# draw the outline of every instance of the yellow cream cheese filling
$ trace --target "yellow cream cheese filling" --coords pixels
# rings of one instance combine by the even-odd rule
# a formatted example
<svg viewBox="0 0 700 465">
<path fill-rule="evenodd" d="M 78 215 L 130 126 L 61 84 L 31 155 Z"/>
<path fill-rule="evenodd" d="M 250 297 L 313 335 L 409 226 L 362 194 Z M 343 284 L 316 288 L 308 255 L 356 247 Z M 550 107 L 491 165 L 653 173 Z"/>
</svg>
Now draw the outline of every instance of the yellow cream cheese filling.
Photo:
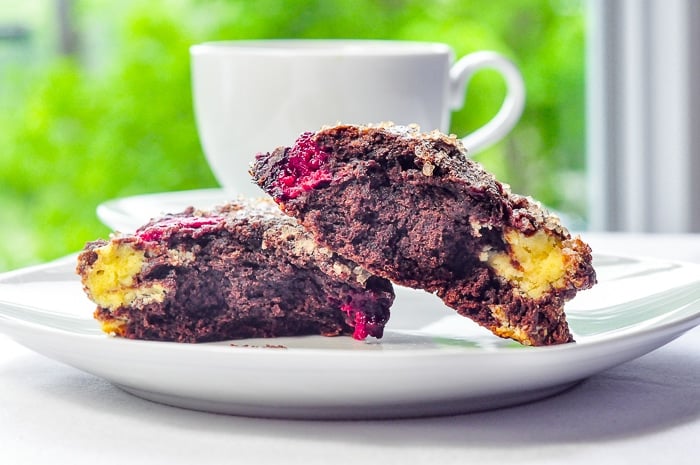
<svg viewBox="0 0 700 465">
<path fill-rule="evenodd" d="M 497 335 L 504 338 L 510 338 L 521 342 L 526 345 L 531 345 L 532 343 L 527 333 L 524 329 L 511 325 L 505 312 L 502 306 L 498 305 L 491 305 L 490 308 L 492 315 L 500 326 L 496 326 L 490 329 Z"/>
<path fill-rule="evenodd" d="M 165 290 L 162 285 L 154 284 L 147 286 L 136 287 L 134 283 L 134 277 L 141 271 L 144 260 L 144 252 L 127 244 L 109 243 L 104 246 L 94 250 L 97 255 L 97 259 L 87 273 L 85 284 L 94 302 L 101 307 L 112 310 L 122 306 L 127 306 L 138 300 L 142 303 L 155 302 L 163 302 L 165 295 Z"/>
<path fill-rule="evenodd" d="M 485 255 L 486 261 L 496 274 L 511 282 L 525 295 L 530 298 L 536 299 L 540 297 L 551 288 L 561 288 L 565 286 L 566 269 L 565 264 L 566 260 L 561 241 L 547 234 L 543 231 L 539 231 L 533 235 L 527 236 L 516 230 L 505 231 L 504 238 L 510 249 L 510 253 L 489 251 Z"/>
<path fill-rule="evenodd" d="M 110 320 L 100 321 L 102 331 L 108 334 L 115 335 L 123 335 L 124 331 L 123 329 L 126 324 L 126 320 L 120 319 L 115 318 Z"/>
</svg>

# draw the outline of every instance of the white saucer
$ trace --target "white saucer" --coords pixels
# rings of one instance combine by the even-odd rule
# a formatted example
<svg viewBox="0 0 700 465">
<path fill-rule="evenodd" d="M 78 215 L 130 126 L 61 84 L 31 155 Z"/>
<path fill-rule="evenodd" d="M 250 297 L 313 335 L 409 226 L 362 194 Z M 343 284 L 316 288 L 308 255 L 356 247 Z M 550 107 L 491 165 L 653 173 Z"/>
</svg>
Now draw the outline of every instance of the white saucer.
<svg viewBox="0 0 700 465">
<path fill-rule="evenodd" d="M 120 198 L 107 201 L 98 206 L 96 212 L 99 219 L 106 225 L 115 231 L 132 232 L 153 218 L 165 213 L 175 213 L 181 211 L 190 206 L 201 208 L 209 208 L 237 197 L 237 193 L 218 188 L 149 194 Z"/>
<path fill-rule="evenodd" d="M 129 340 L 105 336 L 91 316 L 94 306 L 85 296 L 75 272 L 75 255 L 59 261 L 0 275 L 0 331 L 32 350 L 105 379 L 136 396 L 171 405 L 228 414 L 293 418 L 392 418 L 465 413 L 528 402 L 560 392 L 587 377 L 654 350 L 700 323 L 700 265 L 609 256 L 595 256 L 600 284 L 578 296 L 567 305 L 568 319 L 577 342 L 553 347 L 530 348 L 498 338 L 445 307 L 436 297 L 423 292 L 399 288 L 384 339 L 360 342 L 347 337 L 304 337 L 189 344 Z"/>
</svg>

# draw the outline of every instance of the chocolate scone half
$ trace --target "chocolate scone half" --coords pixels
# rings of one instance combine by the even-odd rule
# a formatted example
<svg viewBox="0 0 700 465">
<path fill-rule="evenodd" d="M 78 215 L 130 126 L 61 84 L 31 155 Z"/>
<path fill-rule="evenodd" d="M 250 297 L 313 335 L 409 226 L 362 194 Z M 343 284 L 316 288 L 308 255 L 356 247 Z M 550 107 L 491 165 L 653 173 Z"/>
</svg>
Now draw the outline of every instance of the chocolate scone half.
<svg viewBox="0 0 700 465">
<path fill-rule="evenodd" d="M 403 127 L 387 124 L 376 126 L 340 125 L 301 135 L 292 147 L 280 147 L 269 153 L 258 154 L 251 168 L 252 177 L 279 205 L 284 212 L 298 219 L 318 242 L 375 274 L 399 284 L 436 293 L 449 306 L 502 337 L 515 339 L 526 345 L 546 345 L 571 342 L 572 338 L 565 318 L 564 303 L 581 290 L 591 287 L 596 281 L 590 248 L 578 238 L 573 238 L 556 217 L 550 214 L 532 199 L 514 194 L 478 164 L 467 157 L 459 139 L 437 132 L 421 133 L 416 126 Z"/>
<path fill-rule="evenodd" d="M 388 280 L 373 275 L 353 262 L 321 246 L 293 219 L 283 215 L 271 200 L 233 202 L 206 212 L 190 208 L 183 212 L 153 220 L 132 234 L 116 234 L 109 240 L 89 242 L 78 257 L 77 271 L 89 298 L 98 305 L 94 314 L 105 332 L 128 338 L 184 342 L 200 342 L 232 339 L 320 334 L 326 336 L 351 335 L 360 341 L 368 336 L 381 338 L 394 297 L 392 285 Z"/>
</svg>

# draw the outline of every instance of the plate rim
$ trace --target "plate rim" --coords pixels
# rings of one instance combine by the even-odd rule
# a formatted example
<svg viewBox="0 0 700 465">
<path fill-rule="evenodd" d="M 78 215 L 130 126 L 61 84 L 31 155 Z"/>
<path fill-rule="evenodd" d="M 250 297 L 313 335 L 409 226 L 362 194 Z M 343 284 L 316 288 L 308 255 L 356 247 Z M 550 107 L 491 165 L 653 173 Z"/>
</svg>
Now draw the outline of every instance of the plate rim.
<svg viewBox="0 0 700 465">
<path fill-rule="evenodd" d="M 679 335 L 700 324 L 700 299 L 694 299 L 683 306 L 697 305 L 698 309 L 691 314 L 655 325 L 610 332 L 599 336 L 587 336 L 584 341 L 556 345 L 532 347 L 528 346 L 498 347 L 489 348 L 479 347 L 460 347 L 416 348 L 401 350 L 357 350 L 342 348 L 329 349 L 308 347 L 290 347 L 283 350 L 272 350 L 262 347 L 241 347 L 260 353 L 300 353 L 324 356 L 319 354 L 332 354 L 336 357 L 342 354 L 364 357 L 368 356 L 397 357 L 439 353 L 470 354 L 493 357 L 499 354 L 510 355 L 518 353 L 539 353 L 559 351 L 581 350 L 576 348 L 622 343 L 630 339 L 635 339 L 661 333 L 678 331 Z M 96 328 L 95 334 L 83 334 L 13 317 L 2 313 L 1 307 L 8 306 L 17 309 L 23 308 L 41 312 L 42 310 L 31 306 L 5 300 L 0 297 L 0 333 L 3 327 L 3 321 L 20 326 L 34 327 L 38 331 L 62 333 L 91 340 L 120 341 L 116 344 L 142 344 L 184 348 L 200 350 L 223 351 L 230 352 L 231 343 L 247 341 L 251 339 L 240 339 L 190 344 L 167 341 L 138 340 L 114 337 L 101 332 Z M 73 253 L 49 262 L 0 273 L 0 286 L 8 280 L 49 270 L 58 270 L 73 263 L 79 253 Z M 637 261 L 651 261 L 678 265 L 682 267 L 697 268 L 700 272 L 700 264 L 675 260 L 668 260 L 609 254 L 598 254 L 602 258 L 629 259 Z M 95 321 L 90 317 L 68 317 L 82 322 Z M 700 288 L 700 278 L 696 282 Z M 319 338 L 323 336 L 309 336 Z M 234 352 L 247 352 L 243 350 Z M 277 338 L 269 338 L 273 341 Z"/>
</svg>

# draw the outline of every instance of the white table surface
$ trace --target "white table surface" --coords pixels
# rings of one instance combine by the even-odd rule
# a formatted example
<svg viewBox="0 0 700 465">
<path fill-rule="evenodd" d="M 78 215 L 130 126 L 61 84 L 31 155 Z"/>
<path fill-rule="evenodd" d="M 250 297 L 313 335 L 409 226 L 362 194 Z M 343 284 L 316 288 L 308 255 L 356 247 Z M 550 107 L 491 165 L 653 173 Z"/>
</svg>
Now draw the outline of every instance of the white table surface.
<svg viewBox="0 0 700 465">
<path fill-rule="evenodd" d="M 292 421 L 234 417 L 178 409 L 138 399 L 93 376 L 38 355 L 0 335 L 0 464 L 68 463 L 73 464 L 129 464 L 154 463 L 183 464 L 224 463 L 249 464 L 324 464 L 355 463 L 408 464 L 494 463 L 541 464 L 640 464 L 653 463 L 700 464 L 700 327 L 652 353 L 592 377 L 567 392 L 539 402 L 493 411 L 448 417 L 387 421 Z M 657 236 L 584 234 L 596 252 L 668 258 L 700 262 L 700 235 L 663 235 Z"/>
</svg>

